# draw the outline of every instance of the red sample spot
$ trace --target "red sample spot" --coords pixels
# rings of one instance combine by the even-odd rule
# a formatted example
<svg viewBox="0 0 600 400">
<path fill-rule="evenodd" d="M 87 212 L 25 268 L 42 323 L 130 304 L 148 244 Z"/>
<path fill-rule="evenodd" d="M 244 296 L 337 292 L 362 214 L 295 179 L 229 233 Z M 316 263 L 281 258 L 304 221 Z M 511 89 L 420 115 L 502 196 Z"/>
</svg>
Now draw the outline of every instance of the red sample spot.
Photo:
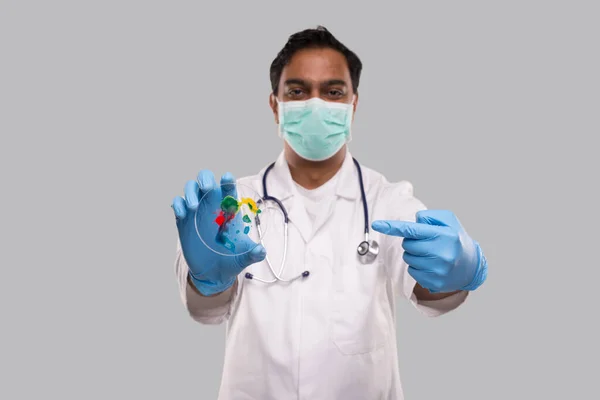
<svg viewBox="0 0 600 400">
<path fill-rule="evenodd" d="M 220 226 L 225 222 L 225 218 L 224 213 L 222 210 L 215 220 L 216 223 Z"/>
<path fill-rule="evenodd" d="M 225 223 L 230 221 L 235 217 L 235 213 L 229 213 L 227 214 L 223 211 L 222 210 L 216 218 L 215 221 L 219 226 L 221 226 Z"/>
</svg>

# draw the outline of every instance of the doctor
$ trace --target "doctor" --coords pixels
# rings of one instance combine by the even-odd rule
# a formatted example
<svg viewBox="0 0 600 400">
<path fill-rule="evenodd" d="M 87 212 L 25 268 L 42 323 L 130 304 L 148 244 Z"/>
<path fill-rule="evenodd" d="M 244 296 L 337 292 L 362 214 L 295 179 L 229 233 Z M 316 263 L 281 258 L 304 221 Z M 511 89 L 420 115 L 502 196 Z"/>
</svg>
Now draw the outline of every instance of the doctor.
<svg viewBox="0 0 600 400">
<path fill-rule="evenodd" d="M 290 217 L 285 271 L 275 277 L 267 263 L 267 254 L 277 274 L 284 250 L 284 227 L 271 227 L 263 244 L 243 255 L 232 257 L 219 256 L 202 245 L 195 232 L 194 213 L 204 192 L 221 187 L 210 170 L 204 170 L 186 184 L 183 197 L 176 197 L 172 205 L 179 234 L 175 267 L 183 302 L 192 318 L 202 324 L 227 323 L 226 351 L 219 400 L 347 400 L 404 399 L 397 358 L 395 305 L 398 297 L 408 301 L 426 316 L 439 316 L 456 308 L 486 280 L 487 262 L 478 243 L 471 238 L 453 213 L 445 210 L 428 210 L 413 194 L 413 186 L 407 181 L 391 183 L 381 174 L 364 166 L 355 164 L 347 146 L 358 97 L 358 88 L 362 65 L 358 57 L 322 27 L 293 34 L 273 62 L 270 71 L 272 90 L 269 100 L 284 148 L 272 167 L 238 181 L 262 194 L 264 173 L 269 195 L 281 201 Z M 378 244 L 368 262 L 358 254 L 357 245 L 365 241 L 365 216 L 368 220 L 368 243 Z M 229 172 L 220 178 L 220 184 L 236 182 Z M 198 398 L 204 398 L 199 387 Z"/>
</svg>

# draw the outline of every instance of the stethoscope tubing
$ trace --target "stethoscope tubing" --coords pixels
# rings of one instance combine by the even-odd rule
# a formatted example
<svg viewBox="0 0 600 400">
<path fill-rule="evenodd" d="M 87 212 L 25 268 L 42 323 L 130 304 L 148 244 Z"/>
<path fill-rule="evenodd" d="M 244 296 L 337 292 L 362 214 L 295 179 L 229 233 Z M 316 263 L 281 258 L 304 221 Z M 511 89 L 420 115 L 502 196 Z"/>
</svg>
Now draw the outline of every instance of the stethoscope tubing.
<svg viewBox="0 0 600 400">
<path fill-rule="evenodd" d="M 287 282 L 291 282 L 301 278 L 305 278 L 309 276 L 309 271 L 305 271 L 301 274 L 295 277 L 289 279 L 285 279 L 281 277 L 284 270 L 287 255 L 288 241 L 288 233 L 289 217 L 286 208 L 280 200 L 268 194 L 267 187 L 267 176 L 271 169 L 275 166 L 275 161 L 266 168 L 262 178 L 263 198 L 258 201 L 266 204 L 266 201 L 272 201 L 276 203 L 284 218 L 284 251 L 279 273 L 276 273 L 267 255 L 265 258 L 271 272 L 276 278 L 272 280 L 264 280 L 259 278 L 248 272 L 245 274 L 245 278 L 259 281 L 263 283 L 274 283 L 278 281 Z M 364 222 L 364 227 L 365 241 L 361 245 L 365 243 L 369 249 L 369 221 L 368 208 L 364 186 L 362 170 L 357 160 L 352 158 L 358 172 L 361 195 L 361 201 L 363 206 Z M 262 230 L 260 224 L 260 219 L 257 214 L 255 218 L 261 245 L 264 245 L 262 237 Z M 359 256 L 363 256 L 367 253 L 363 254 L 359 251 Z"/>
</svg>

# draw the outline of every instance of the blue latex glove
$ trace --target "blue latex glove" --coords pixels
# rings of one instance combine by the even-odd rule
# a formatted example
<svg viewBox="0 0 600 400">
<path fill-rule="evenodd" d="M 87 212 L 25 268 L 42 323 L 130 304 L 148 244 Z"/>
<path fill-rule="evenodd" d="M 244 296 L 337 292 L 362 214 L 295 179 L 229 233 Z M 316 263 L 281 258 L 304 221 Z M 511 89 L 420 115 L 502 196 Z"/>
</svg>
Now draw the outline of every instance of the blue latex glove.
<svg viewBox="0 0 600 400">
<path fill-rule="evenodd" d="M 409 266 L 408 272 L 421 286 L 432 292 L 450 292 L 460 290 L 473 291 L 483 284 L 487 277 L 487 261 L 478 243 L 469 237 L 457 218 L 452 212 L 443 210 L 425 210 L 417 213 L 415 222 L 387 220 L 377 220 L 372 223 L 372 228 L 381 233 L 403 238 L 404 260 Z"/>
<path fill-rule="evenodd" d="M 207 296 L 223 292 L 233 285 L 239 273 L 250 265 L 263 260 L 267 254 L 263 246 L 257 244 L 245 235 L 240 235 L 240 239 L 235 245 L 237 251 L 246 253 L 234 256 L 226 256 L 215 253 L 208 248 L 197 235 L 195 223 L 195 216 L 199 203 L 204 194 L 216 188 L 203 202 L 202 210 L 206 210 L 204 219 L 201 214 L 198 223 L 198 230 L 208 232 L 209 226 L 214 225 L 214 216 L 211 212 L 220 208 L 220 203 L 225 196 L 230 195 L 237 198 L 235 182 L 234 176 L 227 172 L 221 179 L 221 185 L 228 185 L 218 187 L 212 172 L 208 170 L 203 170 L 198 175 L 197 181 L 189 180 L 185 187 L 185 198 L 176 197 L 171 205 L 175 213 L 177 229 L 184 257 L 188 265 L 190 278 L 194 285 L 202 294 Z M 228 250 L 224 248 L 222 252 L 227 254 Z M 204 207 L 204 203 L 208 201 L 208 207 Z M 233 254 L 230 250 L 228 254 Z"/>
</svg>

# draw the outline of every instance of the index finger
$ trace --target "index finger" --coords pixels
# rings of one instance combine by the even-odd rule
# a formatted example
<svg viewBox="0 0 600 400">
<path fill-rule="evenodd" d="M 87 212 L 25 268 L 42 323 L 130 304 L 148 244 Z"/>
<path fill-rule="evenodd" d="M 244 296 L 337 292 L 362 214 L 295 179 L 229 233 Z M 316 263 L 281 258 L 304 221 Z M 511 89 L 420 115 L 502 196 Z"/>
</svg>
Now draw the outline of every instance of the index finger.
<svg viewBox="0 0 600 400">
<path fill-rule="evenodd" d="M 238 195 L 237 193 L 236 182 L 234 177 L 231 173 L 227 172 L 222 177 L 220 182 L 221 186 L 222 198 L 229 196 L 233 197 L 237 199 Z"/>
<path fill-rule="evenodd" d="M 199 185 L 200 197 L 201 197 L 215 189 L 217 186 L 215 180 L 214 173 L 210 170 L 201 170 L 198 174 L 197 179 L 198 187 Z"/>
<path fill-rule="evenodd" d="M 440 235 L 440 227 L 419 223 L 406 221 L 392 220 L 377 220 L 372 223 L 372 227 L 374 230 L 384 234 L 411 239 L 431 239 Z"/>
<path fill-rule="evenodd" d="M 199 188 L 200 196 L 200 204 L 204 209 L 207 205 L 209 208 L 213 208 L 220 203 L 222 199 L 220 198 L 221 190 L 215 190 L 219 188 L 216 182 L 213 172 L 210 170 L 203 170 L 199 172 L 197 180 Z"/>
</svg>

